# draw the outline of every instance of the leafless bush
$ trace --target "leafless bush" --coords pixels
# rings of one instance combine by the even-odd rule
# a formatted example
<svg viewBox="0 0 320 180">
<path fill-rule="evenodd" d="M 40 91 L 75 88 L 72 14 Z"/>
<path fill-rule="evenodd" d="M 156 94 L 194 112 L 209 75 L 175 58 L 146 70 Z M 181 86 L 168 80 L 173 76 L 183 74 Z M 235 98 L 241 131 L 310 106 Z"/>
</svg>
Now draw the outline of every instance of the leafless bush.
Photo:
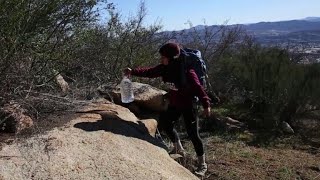
<svg viewBox="0 0 320 180">
<path fill-rule="evenodd" d="M 66 0 L 62 1 L 58 0 L 42 0 L 30 1 L 15 0 L 11 1 L 1 1 L 0 12 L 1 13 L 0 20 L 1 25 L 0 30 L 0 81 L 2 94 L 0 95 L 2 99 L 9 99 L 13 96 L 24 96 L 24 90 L 28 89 L 31 90 L 46 87 L 49 91 L 51 81 L 55 75 L 52 70 L 60 71 L 69 57 L 71 49 L 66 46 L 69 41 L 75 38 L 74 33 L 77 29 L 82 28 L 95 21 L 97 14 L 93 7 L 101 1 Z"/>
</svg>

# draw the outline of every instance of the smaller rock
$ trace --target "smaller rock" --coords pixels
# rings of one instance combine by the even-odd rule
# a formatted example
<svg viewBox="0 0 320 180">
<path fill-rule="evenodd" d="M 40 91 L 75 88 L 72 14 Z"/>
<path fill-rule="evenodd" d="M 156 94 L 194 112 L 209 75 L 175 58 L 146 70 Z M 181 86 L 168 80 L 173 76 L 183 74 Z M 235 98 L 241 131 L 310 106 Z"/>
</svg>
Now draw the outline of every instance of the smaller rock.
<svg viewBox="0 0 320 180">
<path fill-rule="evenodd" d="M 55 78 L 57 83 L 61 89 L 62 90 L 62 94 L 63 96 L 67 95 L 68 92 L 70 88 L 68 83 L 66 82 L 61 74 L 58 74 Z"/>
<path fill-rule="evenodd" d="M 145 125 L 148 130 L 149 134 L 154 137 L 155 137 L 155 136 L 157 129 L 157 121 L 154 119 L 143 119 L 145 120 L 140 120 L 140 122 L 141 122 Z"/>
<path fill-rule="evenodd" d="M 183 156 L 179 154 L 170 154 L 170 157 L 174 159 L 184 158 L 183 157 Z"/>
<path fill-rule="evenodd" d="M 27 115 L 25 115 L 26 111 L 26 110 L 21 107 L 18 103 L 12 101 L 12 102 L 9 103 L 4 105 L 4 107 L 0 109 L 0 118 L 1 130 L 5 132 L 14 133 L 19 133 L 23 130 L 29 128 L 33 126 L 33 120 Z"/>
<path fill-rule="evenodd" d="M 245 125 L 244 123 L 237 120 L 233 119 L 229 117 L 224 117 L 220 116 L 222 117 L 216 117 L 215 120 L 217 125 L 227 130 L 228 131 L 232 131 L 236 130 L 237 131 L 242 129 L 246 126 Z"/>
</svg>

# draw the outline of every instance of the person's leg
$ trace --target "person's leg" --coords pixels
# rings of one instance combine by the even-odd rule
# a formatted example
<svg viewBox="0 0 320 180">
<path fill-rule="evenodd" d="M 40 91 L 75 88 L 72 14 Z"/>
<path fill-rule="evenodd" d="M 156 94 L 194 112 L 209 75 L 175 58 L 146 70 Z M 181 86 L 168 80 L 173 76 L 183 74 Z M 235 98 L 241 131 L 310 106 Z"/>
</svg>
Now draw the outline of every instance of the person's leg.
<svg viewBox="0 0 320 180">
<path fill-rule="evenodd" d="M 189 108 L 184 110 L 183 111 L 183 116 L 186 128 L 187 133 L 192 142 L 197 155 L 198 156 L 202 156 L 204 153 L 204 149 L 203 144 L 198 131 L 198 119 L 196 110 L 192 109 L 194 108 Z"/>
<path fill-rule="evenodd" d="M 191 108 L 183 110 L 184 123 L 185 121 L 186 128 L 188 135 L 192 142 L 195 150 L 198 157 L 198 167 L 196 171 L 196 174 L 200 175 L 204 175 L 207 170 L 207 165 L 205 161 L 205 156 L 203 143 L 200 137 L 198 129 L 199 126 L 198 123 L 197 111 L 193 108 Z"/>
<path fill-rule="evenodd" d="M 164 112 L 160 114 L 159 120 L 159 124 L 158 126 L 160 131 L 164 131 L 173 143 L 175 151 L 182 151 L 184 150 L 181 143 L 180 139 L 177 132 L 174 128 L 174 124 L 179 118 L 181 114 L 181 112 L 175 108 L 173 107 L 168 107 L 167 111 Z"/>
</svg>

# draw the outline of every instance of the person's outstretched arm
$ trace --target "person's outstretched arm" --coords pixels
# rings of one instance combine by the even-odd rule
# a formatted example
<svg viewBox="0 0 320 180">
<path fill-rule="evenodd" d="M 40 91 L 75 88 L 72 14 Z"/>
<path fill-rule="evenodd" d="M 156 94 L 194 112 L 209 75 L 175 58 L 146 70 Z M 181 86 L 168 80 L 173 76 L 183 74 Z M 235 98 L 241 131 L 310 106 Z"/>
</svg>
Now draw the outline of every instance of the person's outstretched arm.
<svg viewBox="0 0 320 180">
<path fill-rule="evenodd" d="M 154 78 L 159 77 L 161 76 L 163 71 L 164 65 L 161 64 L 154 67 L 141 67 L 132 69 L 128 68 L 125 69 L 124 72 L 127 75 L 131 75 L 135 76 L 142 77 Z"/>
</svg>

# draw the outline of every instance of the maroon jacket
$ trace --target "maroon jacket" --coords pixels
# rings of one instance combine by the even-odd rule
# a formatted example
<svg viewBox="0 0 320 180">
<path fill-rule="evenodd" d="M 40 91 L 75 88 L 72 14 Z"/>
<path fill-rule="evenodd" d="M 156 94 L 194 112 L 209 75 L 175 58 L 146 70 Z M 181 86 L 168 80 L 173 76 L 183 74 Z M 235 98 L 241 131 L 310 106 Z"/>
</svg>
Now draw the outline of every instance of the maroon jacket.
<svg viewBox="0 0 320 180">
<path fill-rule="evenodd" d="M 169 90 L 169 105 L 179 108 L 187 108 L 192 107 L 193 102 L 195 95 L 199 98 L 204 108 L 208 108 L 210 104 L 210 99 L 204 90 L 200 83 L 197 75 L 193 69 L 188 69 L 186 73 L 186 77 L 187 85 L 172 89 Z M 137 68 L 132 70 L 131 74 L 135 76 L 153 78 L 158 77 L 162 77 L 163 82 L 169 82 L 173 83 L 177 86 L 177 82 L 179 78 L 179 68 L 175 67 L 166 66 L 166 65 L 161 64 L 154 67 L 148 68 Z"/>
</svg>

